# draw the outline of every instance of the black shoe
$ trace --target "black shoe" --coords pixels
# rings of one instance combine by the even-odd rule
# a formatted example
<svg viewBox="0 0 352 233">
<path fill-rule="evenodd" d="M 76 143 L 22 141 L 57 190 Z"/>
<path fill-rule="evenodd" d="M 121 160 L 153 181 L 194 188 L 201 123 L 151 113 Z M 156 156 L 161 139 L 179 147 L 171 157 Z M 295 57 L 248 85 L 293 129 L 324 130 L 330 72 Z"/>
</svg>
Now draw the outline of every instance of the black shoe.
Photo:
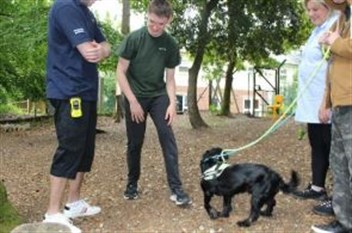
<svg viewBox="0 0 352 233">
<path fill-rule="evenodd" d="M 193 202 L 192 201 L 188 195 L 181 189 L 176 190 L 172 191 L 172 193 L 170 197 L 170 200 L 176 203 L 176 205 L 182 206 L 189 205 Z"/>
<path fill-rule="evenodd" d="M 319 191 L 321 192 L 316 191 L 311 188 L 311 186 L 310 184 L 307 188 L 301 191 L 296 191 L 292 193 L 293 196 L 298 198 L 301 199 L 316 199 L 323 200 L 327 198 L 327 196 L 326 191 Z"/>
<path fill-rule="evenodd" d="M 348 229 L 346 228 L 337 221 L 334 221 L 329 224 L 325 225 L 314 225 L 310 228 L 316 233 L 351 233 L 352 231 L 352 229 Z"/>
<path fill-rule="evenodd" d="M 328 200 L 324 201 L 313 207 L 313 212 L 316 214 L 324 216 L 334 216 L 333 206 L 332 205 L 332 201 L 330 197 Z"/>
<path fill-rule="evenodd" d="M 139 195 L 138 196 L 137 185 L 135 185 L 129 184 L 129 186 L 128 184 L 124 193 L 124 199 L 129 200 L 133 200 L 138 199 Z"/>
</svg>

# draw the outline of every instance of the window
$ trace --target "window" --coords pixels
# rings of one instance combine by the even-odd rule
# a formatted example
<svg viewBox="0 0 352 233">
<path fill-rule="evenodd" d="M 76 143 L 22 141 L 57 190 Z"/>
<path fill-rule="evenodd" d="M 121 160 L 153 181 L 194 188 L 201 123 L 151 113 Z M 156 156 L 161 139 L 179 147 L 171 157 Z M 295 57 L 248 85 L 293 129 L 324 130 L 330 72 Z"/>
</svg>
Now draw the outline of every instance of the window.
<svg viewBox="0 0 352 233">
<path fill-rule="evenodd" d="M 247 99 L 244 101 L 244 109 L 250 109 L 251 105 L 251 101 Z"/>
<path fill-rule="evenodd" d="M 244 110 L 248 110 L 251 109 L 252 105 L 252 100 L 248 99 L 245 99 L 244 102 Z M 254 107 L 255 109 L 259 109 L 259 100 L 256 99 L 254 103 Z"/>
</svg>

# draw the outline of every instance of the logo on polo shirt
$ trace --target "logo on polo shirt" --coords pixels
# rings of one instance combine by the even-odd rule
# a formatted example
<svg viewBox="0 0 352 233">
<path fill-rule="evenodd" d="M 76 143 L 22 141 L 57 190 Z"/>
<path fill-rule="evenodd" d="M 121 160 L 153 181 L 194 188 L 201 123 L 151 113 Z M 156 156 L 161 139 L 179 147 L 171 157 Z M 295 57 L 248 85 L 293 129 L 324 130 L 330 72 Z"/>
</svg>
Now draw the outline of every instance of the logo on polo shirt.
<svg viewBox="0 0 352 233">
<path fill-rule="evenodd" d="M 159 51 L 166 52 L 168 50 L 164 47 L 159 47 Z"/>
<path fill-rule="evenodd" d="M 83 28 L 76 28 L 78 29 L 74 29 L 73 31 L 75 35 L 82 33 L 84 33 L 85 32 Z"/>
</svg>

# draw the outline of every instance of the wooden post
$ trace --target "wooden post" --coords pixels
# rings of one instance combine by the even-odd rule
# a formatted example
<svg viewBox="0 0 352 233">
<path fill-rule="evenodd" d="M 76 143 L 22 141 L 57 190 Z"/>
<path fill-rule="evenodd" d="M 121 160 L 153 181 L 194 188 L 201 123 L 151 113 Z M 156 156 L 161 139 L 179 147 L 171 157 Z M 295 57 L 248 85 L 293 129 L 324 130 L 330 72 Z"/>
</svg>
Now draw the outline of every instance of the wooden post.
<svg viewBox="0 0 352 233">
<path fill-rule="evenodd" d="M 98 107 L 98 112 L 102 112 L 103 110 L 103 100 L 104 92 L 103 94 L 104 84 L 104 80 L 103 78 L 99 76 L 98 94 L 98 101 L 97 105 L 98 103 L 97 109 Z"/>
<path fill-rule="evenodd" d="M 27 109 L 27 114 L 31 113 L 30 112 L 30 106 L 31 108 L 30 104 L 30 100 L 28 98 L 26 101 L 26 109 L 27 107 L 26 111 Z"/>
</svg>

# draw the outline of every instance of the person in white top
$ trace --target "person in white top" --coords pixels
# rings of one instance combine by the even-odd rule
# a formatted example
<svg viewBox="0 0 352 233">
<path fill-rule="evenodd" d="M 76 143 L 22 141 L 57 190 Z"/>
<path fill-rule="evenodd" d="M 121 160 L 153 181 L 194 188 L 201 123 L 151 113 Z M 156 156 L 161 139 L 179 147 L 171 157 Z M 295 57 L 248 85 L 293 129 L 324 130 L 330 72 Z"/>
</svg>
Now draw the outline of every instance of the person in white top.
<svg viewBox="0 0 352 233">
<path fill-rule="evenodd" d="M 316 26 L 311 33 L 309 38 L 303 48 L 302 53 L 298 76 L 298 94 L 300 95 L 297 104 L 295 119 L 298 122 L 307 124 L 308 137 L 311 149 L 311 158 L 312 180 L 306 189 L 294 193 L 295 196 L 302 199 L 317 199 L 322 200 L 327 198 L 325 187 L 325 182 L 327 173 L 329 166 L 329 159 L 331 135 L 331 126 L 330 122 L 326 123 L 319 120 L 319 112 L 324 112 L 325 115 L 330 115 L 330 109 L 324 108 L 322 104 L 323 100 L 328 62 L 326 60 L 321 66 L 319 71 L 315 72 L 318 65 L 322 63 L 323 53 L 321 46 L 318 41 L 322 34 L 329 30 L 329 29 L 338 18 L 338 14 L 325 3 L 324 0 L 305 0 L 304 5 L 311 22 Z M 332 209 L 330 204 L 330 211 L 326 212 L 333 214 Z"/>
</svg>

